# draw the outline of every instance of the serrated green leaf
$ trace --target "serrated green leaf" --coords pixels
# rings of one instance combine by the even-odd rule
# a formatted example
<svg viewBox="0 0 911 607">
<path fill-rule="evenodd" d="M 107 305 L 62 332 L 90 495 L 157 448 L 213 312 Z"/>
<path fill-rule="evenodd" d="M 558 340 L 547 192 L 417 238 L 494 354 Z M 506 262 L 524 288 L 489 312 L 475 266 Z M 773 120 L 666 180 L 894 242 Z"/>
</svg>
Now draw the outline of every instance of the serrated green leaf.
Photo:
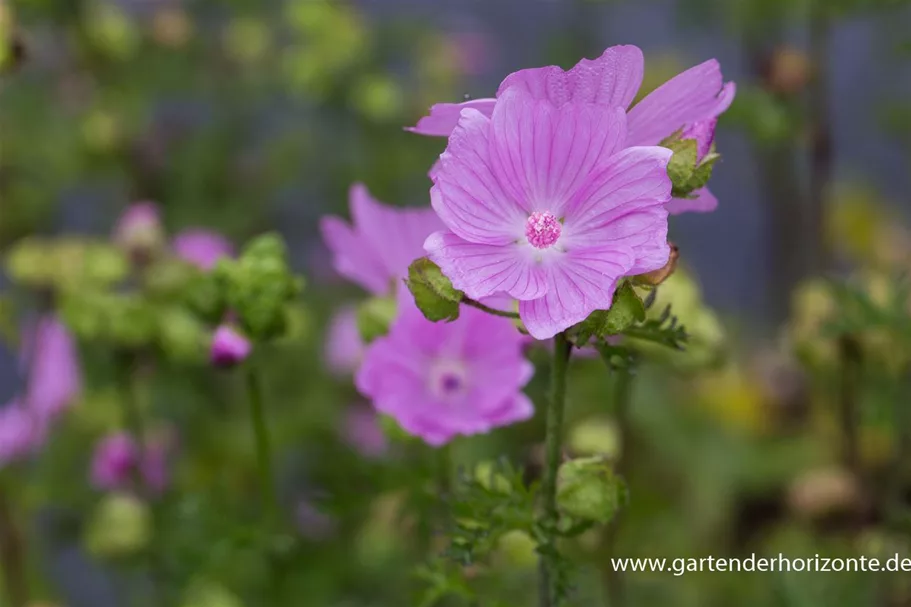
<svg viewBox="0 0 911 607">
<path fill-rule="evenodd" d="M 688 187 L 697 166 L 698 159 L 697 142 L 693 139 L 685 139 L 671 142 L 667 147 L 674 152 L 668 164 L 667 172 L 672 183 L 674 195 L 683 194 L 688 194 L 692 191 Z"/>
<path fill-rule="evenodd" d="M 644 303 L 635 290 L 630 282 L 625 281 L 615 291 L 611 307 L 606 310 L 597 310 L 591 313 L 588 318 L 577 326 L 574 342 L 578 346 L 583 346 L 593 338 L 600 338 L 621 333 L 635 323 L 644 321 L 646 312 Z"/>
<path fill-rule="evenodd" d="M 454 288 L 449 279 L 445 276 L 437 265 L 427 258 L 419 258 L 410 265 L 408 277 L 405 281 L 415 300 L 416 304 L 427 319 L 435 322 L 444 320 L 453 321 L 459 317 L 459 305 L 464 296 L 462 292 Z"/>
</svg>

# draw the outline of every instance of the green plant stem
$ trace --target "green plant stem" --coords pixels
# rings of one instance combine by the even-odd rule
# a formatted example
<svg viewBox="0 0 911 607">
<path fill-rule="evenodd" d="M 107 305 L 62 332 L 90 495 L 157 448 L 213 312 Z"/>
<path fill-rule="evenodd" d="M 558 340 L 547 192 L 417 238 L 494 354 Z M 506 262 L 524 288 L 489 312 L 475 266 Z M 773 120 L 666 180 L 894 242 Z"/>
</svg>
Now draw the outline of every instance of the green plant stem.
<svg viewBox="0 0 911 607">
<path fill-rule="evenodd" d="M 0 484 L 0 562 L 3 568 L 4 584 L 10 607 L 24 607 L 29 604 L 29 592 L 26 571 L 25 545 L 19 528 L 14 517 L 12 505 L 6 495 L 5 487 Z"/>
<path fill-rule="evenodd" d="M 620 441 L 620 449 L 616 459 L 615 470 L 619 476 L 626 476 L 631 456 L 631 440 L 630 401 L 635 360 L 631 358 L 624 366 L 619 368 L 612 365 L 609 357 L 605 357 L 605 361 L 612 373 L 612 393 L 614 414 Z M 606 593 L 611 607 L 622 607 L 626 602 L 626 593 L 624 575 L 606 564 L 603 576 Z M 622 512 L 619 512 L 607 527 L 603 541 L 603 549 L 606 555 L 605 563 L 609 564 L 616 556 L 616 543 L 621 522 Z"/>
<path fill-rule="evenodd" d="M 462 303 L 493 315 L 512 319 L 516 319 L 520 318 L 517 313 L 498 310 L 490 307 L 477 301 L 464 296 L 461 303 Z"/>
<path fill-rule="evenodd" d="M 556 503 L 556 481 L 561 458 L 567 370 L 572 346 L 565 333 L 558 333 L 554 339 L 554 353 L 551 370 L 551 392 L 547 411 L 545 445 L 545 460 L 541 488 L 542 503 L 541 526 L 549 542 L 555 542 L 554 530 L 559 519 Z M 539 607 L 555 607 L 556 603 L 553 598 L 554 566 L 552 558 L 542 554 L 539 564 Z"/>
<path fill-rule="evenodd" d="M 278 506 L 274 475 L 270 436 L 265 417 L 263 389 L 258 370 L 251 362 L 248 366 L 247 373 L 247 387 L 250 406 L 250 414 L 255 438 L 260 481 L 260 486 L 264 512 L 264 525 L 268 532 L 272 533 L 278 518 Z"/>
</svg>

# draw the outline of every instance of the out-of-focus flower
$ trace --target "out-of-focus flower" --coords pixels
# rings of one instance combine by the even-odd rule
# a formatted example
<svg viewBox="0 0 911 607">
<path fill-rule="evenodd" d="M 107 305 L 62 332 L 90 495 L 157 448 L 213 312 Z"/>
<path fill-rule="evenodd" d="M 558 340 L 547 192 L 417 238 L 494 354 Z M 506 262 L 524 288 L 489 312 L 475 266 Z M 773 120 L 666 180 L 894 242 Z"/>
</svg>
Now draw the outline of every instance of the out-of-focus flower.
<svg viewBox="0 0 911 607">
<path fill-rule="evenodd" d="M 803 50 L 786 46 L 781 46 L 776 49 L 769 58 L 766 74 L 766 85 L 772 91 L 782 94 L 795 94 L 800 92 L 805 86 L 808 81 L 812 68 L 809 58 Z"/>
<path fill-rule="evenodd" d="M 330 321 L 325 344 L 324 358 L 329 369 L 339 376 L 347 376 L 354 372 L 361 362 L 365 347 L 358 328 L 357 311 L 355 307 L 344 307 Z"/>
<path fill-rule="evenodd" d="M 699 378 L 696 384 L 696 392 L 699 404 L 704 407 L 721 421 L 738 430 L 754 433 L 761 433 L 769 427 L 769 412 L 766 406 L 762 384 L 743 369 L 732 362 L 721 369 L 710 372 Z"/>
<path fill-rule="evenodd" d="M 356 183 L 350 190 L 349 201 L 353 223 L 352 227 L 337 217 L 324 217 L 321 222 L 321 229 L 324 241 L 332 252 L 335 269 L 344 276 L 376 295 L 390 295 L 394 283 L 407 275 L 408 265 L 424 254 L 423 247 L 424 240 L 433 232 L 444 226 L 432 209 L 395 208 L 383 205 L 371 197 L 365 186 Z"/>
<path fill-rule="evenodd" d="M 388 441 L 376 412 L 363 406 L 357 405 L 348 410 L 344 418 L 343 431 L 343 438 L 350 446 L 363 456 L 367 458 L 379 458 L 386 454 L 389 448 Z"/>
<path fill-rule="evenodd" d="M 483 72 L 486 66 L 493 62 L 496 58 L 496 52 L 493 39 L 480 31 L 463 31 L 450 34 L 447 39 L 459 70 L 463 73 L 469 75 L 477 75 Z"/>
<path fill-rule="evenodd" d="M 46 422 L 22 405 L 17 400 L 0 407 L 0 470 L 11 463 L 25 458 L 33 454 L 44 444 L 46 433 Z"/>
<path fill-rule="evenodd" d="M 137 553 L 146 546 L 151 536 L 152 526 L 151 514 L 147 505 L 137 497 L 128 493 L 111 493 L 101 500 L 92 514 L 86 527 L 85 538 L 86 547 L 91 554 L 107 557 L 121 557 Z"/>
<path fill-rule="evenodd" d="M 656 146 L 625 148 L 626 114 L 618 107 L 610 111 L 582 101 L 557 107 L 548 100 L 534 98 L 518 86 L 511 86 L 499 97 L 491 119 L 474 110 L 465 110 L 433 175 L 432 204 L 449 231 L 434 233 L 425 243 L 425 250 L 457 289 L 476 300 L 504 291 L 519 301 L 519 314 L 529 333 L 537 339 L 547 339 L 584 319 L 595 310 L 608 308 L 618 281 L 626 276 L 641 274 L 664 267 L 669 257 L 666 202 L 671 198 L 671 183 L 666 170 L 672 151 Z"/>
<path fill-rule="evenodd" d="M 202 229 L 188 229 L 177 234 L 173 239 L 172 248 L 179 257 L 203 270 L 210 270 L 215 266 L 219 259 L 230 257 L 235 253 L 233 245 L 223 236 L 213 231 Z"/>
<path fill-rule="evenodd" d="M 791 315 L 787 327 L 787 339 L 794 348 L 797 355 L 806 363 L 817 365 L 833 364 L 837 357 L 837 349 L 834 340 L 822 336 L 822 329 L 830 320 L 836 311 L 836 304 L 828 284 L 820 278 L 800 283 L 792 295 Z"/>
<path fill-rule="evenodd" d="M 644 60 L 641 50 L 634 46 L 615 46 L 607 49 L 597 60 L 584 59 L 568 72 L 554 66 L 521 70 L 507 76 L 498 89 L 497 98 L 473 100 L 462 104 L 438 104 L 432 107 L 429 116 L 422 118 L 411 131 L 427 135 L 449 135 L 458 124 L 462 109 L 471 108 L 491 117 L 498 100 L 510 89 L 524 90 L 537 99 L 545 99 L 558 108 L 569 103 L 595 104 L 607 109 L 621 108 L 626 110 L 636 96 L 643 80 Z M 621 147 L 657 145 L 678 130 L 687 128 L 696 123 L 711 121 L 727 110 L 733 100 L 736 88 L 733 82 L 724 83 L 718 62 L 712 59 L 682 72 L 653 91 L 629 109 L 628 124 Z M 714 210 L 718 201 L 706 188 L 694 192 L 694 198 L 668 200 L 668 210 L 673 213 Z"/>
<path fill-rule="evenodd" d="M 889 267 L 908 266 L 911 258 L 911 232 L 880 198 L 873 189 L 856 184 L 846 183 L 834 188 L 831 205 L 832 212 L 827 215 L 828 221 L 826 226 L 827 238 L 831 246 L 851 262 Z"/>
<path fill-rule="evenodd" d="M 80 364 L 75 343 L 67 328 L 57 317 L 46 316 L 39 319 L 33 328 L 26 332 L 27 349 L 24 356 L 27 366 L 28 386 L 25 402 L 28 407 L 38 415 L 46 419 L 52 419 L 79 397 L 82 388 Z"/>
<path fill-rule="evenodd" d="M 458 434 L 467 435 L 489 432 L 492 428 L 525 420 L 533 415 L 533 404 L 520 390 L 533 375 L 533 366 L 523 358 L 523 339 L 510 320 L 493 316 L 472 308 L 465 308 L 455 323 L 434 323 L 427 320 L 417 308 L 409 292 L 401 287 L 398 298 L 399 314 L 387 335 L 376 340 L 367 349 L 363 363 L 356 377 L 356 384 L 360 392 L 371 399 L 378 412 L 390 415 L 408 432 L 435 446 L 443 445 Z"/>
<path fill-rule="evenodd" d="M 160 436 L 148 441 L 142 461 L 140 461 L 140 450 L 134 438 L 125 432 L 120 432 L 110 435 L 101 440 L 96 447 L 91 466 L 91 481 L 95 488 L 106 491 L 130 489 L 137 476 L 141 477 L 146 487 L 159 494 L 165 490 L 169 482 L 168 457 L 170 446 L 166 437 Z"/>
<path fill-rule="evenodd" d="M 114 228 L 113 237 L 115 243 L 134 258 L 143 259 L 165 245 L 165 233 L 161 221 L 159 209 L 155 203 L 147 201 L 133 203 L 121 215 Z"/>
<path fill-rule="evenodd" d="M 252 344 L 250 340 L 230 325 L 224 324 L 218 327 L 213 336 L 210 352 L 210 358 L 213 365 L 225 368 L 232 367 L 244 361 L 252 351 Z"/>
</svg>

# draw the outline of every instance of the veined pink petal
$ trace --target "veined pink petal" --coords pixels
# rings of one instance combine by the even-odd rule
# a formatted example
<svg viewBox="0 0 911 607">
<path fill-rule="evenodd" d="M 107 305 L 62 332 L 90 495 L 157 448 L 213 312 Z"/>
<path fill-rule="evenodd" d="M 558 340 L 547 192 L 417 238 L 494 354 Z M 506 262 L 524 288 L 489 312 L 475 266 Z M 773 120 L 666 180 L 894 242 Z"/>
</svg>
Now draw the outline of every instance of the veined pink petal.
<svg viewBox="0 0 911 607">
<path fill-rule="evenodd" d="M 571 102 L 596 104 L 612 108 L 627 108 L 637 93 L 643 79 L 644 61 L 640 48 L 630 45 L 620 45 L 607 48 L 596 60 L 583 59 L 568 71 L 552 66 L 522 70 L 509 75 L 501 84 L 498 90 L 498 98 L 509 88 L 522 88 L 538 99 L 545 99 L 558 106 Z"/>
<path fill-rule="evenodd" d="M 510 89 L 501 94 L 491 120 L 490 154 L 495 174 L 503 189 L 529 214 L 536 211 L 546 211 L 560 218 L 570 198 L 588 178 L 594 167 L 604 158 L 613 154 L 622 147 L 626 137 L 626 117 L 623 108 L 606 108 L 589 103 L 572 103 L 557 107 L 547 100 L 536 100 L 522 90 Z"/>
<path fill-rule="evenodd" d="M 672 185 L 666 169 L 673 152 L 665 148 L 653 146 L 628 148 L 606 160 L 579 191 L 567 209 L 562 242 L 568 247 L 589 246 L 627 236 L 629 232 L 617 230 L 622 224 L 613 225 L 625 215 L 651 207 L 658 207 L 670 200 Z"/>
<path fill-rule="evenodd" d="M 450 278 L 454 287 L 465 292 L 472 299 L 487 297 L 499 292 L 505 292 L 516 299 L 525 300 L 540 297 L 546 292 L 545 273 L 533 257 L 531 247 L 523 244 L 492 245 L 471 243 L 450 232 L 436 232 L 425 241 L 425 250 L 432 261 L 438 264 L 445 275 Z"/>
<path fill-rule="evenodd" d="M 414 127 L 405 127 L 407 131 L 430 136 L 449 136 L 457 125 L 462 110 L 467 108 L 474 109 L 487 116 L 492 114 L 496 99 L 490 98 L 482 98 L 459 103 L 443 103 L 432 105 L 429 115 L 422 117 Z"/>
<path fill-rule="evenodd" d="M 699 212 L 701 213 L 714 211 L 718 205 L 718 201 L 714 194 L 711 193 L 708 188 L 702 188 L 691 193 L 696 197 L 691 199 L 681 198 L 672 198 L 665 206 L 669 213 L 673 215 L 680 214 L 686 212 Z"/>
<path fill-rule="evenodd" d="M 626 246 L 605 246 L 603 247 L 570 251 L 547 266 L 548 290 L 544 297 L 519 303 L 519 314 L 529 333 L 536 339 L 547 339 L 583 320 L 593 311 L 610 307 L 617 280 L 628 274 L 636 261 Z"/>
<path fill-rule="evenodd" d="M 433 175 L 435 184 L 431 191 L 431 204 L 446 226 L 461 238 L 472 242 L 488 244 L 506 244 L 514 241 L 523 234 L 527 215 L 517 201 L 504 190 L 494 171 L 491 161 L 489 140 L 491 120 L 474 110 L 466 110 L 450 138 L 446 151 L 441 155 L 439 166 Z"/>
<path fill-rule="evenodd" d="M 727 109 L 734 97 L 735 87 L 733 83 L 724 84 L 719 63 L 713 58 L 679 74 L 656 89 L 632 108 L 628 115 L 628 133 L 627 146 L 655 145 L 675 131 L 693 122 L 714 118 Z"/>
</svg>

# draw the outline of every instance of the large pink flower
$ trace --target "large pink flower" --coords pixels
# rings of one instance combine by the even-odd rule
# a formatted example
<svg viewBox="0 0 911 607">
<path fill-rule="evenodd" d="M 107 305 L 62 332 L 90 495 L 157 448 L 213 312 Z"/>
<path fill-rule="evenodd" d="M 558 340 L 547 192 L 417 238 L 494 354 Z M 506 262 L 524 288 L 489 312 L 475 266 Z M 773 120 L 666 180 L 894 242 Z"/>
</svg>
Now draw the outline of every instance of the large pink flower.
<svg viewBox="0 0 911 607">
<path fill-rule="evenodd" d="M 417 308 L 408 290 L 401 287 L 398 296 L 399 312 L 387 335 L 376 340 L 367 348 L 363 363 L 356 377 L 356 386 L 361 393 L 370 398 L 378 411 L 391 416 L 408 432 L 421 438 L 431 445 L 443 445 L 457 434 L 468 435 L 488 432 L 494 428 L 530 418 L 533 414 L 533 405 L 521 390 L 533 375 L 533 366 L 523 358 L 523 338 L 508 319 L 493 316 L 472 308 L 463 308 L 457 322 L 429 322 Z"/>
<path fill-rule="evenodd" d="M 376 295 L 388 295 L 394 282 L 406 276 L 408 268 L 412 261 L 423 255 L 422 244 L 428 235 L 443 227 L 436 215 L 431 209 L 397 208 L 384 205 L 373 199 L 363 184 L 356 184 L 351 187 L 349 201 L 353 222 L 353 227 L 337 217 L 324 217 L 321 222 L 322 237 L 333 254 L 334 266 L 339 273 Z"/>
<path fill-rule="evenodd" d="M 665 171 L 672 151 L 661 147 L 624 147 L 627 139 L 626 116 L 622 109 L 607 111 L 595 104 L 580 102 L 555 106 L 546 100 L 536 99 L 520 88 L 512 88 L 501 95 L 490 118 L 475 110 L 464 110 L 434 175 L 431 203 L 450 231 L 434 233 L 425 243 L 425 249 L 457 288 L 476 300 L 502 291 L 519 301 L 519 313 L 531 336 L 543 340 L 585 319 L 592 311 L 609 307 L 616 284 L 624 276 L 644 273 L 663 267 L 668 259 L 666 202 L 670 199 L 671 183 Z"/>
<path fill-rule="evenodd" d="M 474 100 L 460 104 L 438 104 L 410 130 L 425 135 L 445 136 L 452 132 L 463 109 L 474 109 L 488 116 L 492 115 L 498 99 L 508 90 L 516 88 L 526 91 L 537 99 L 545 99 L 558 107 L 571 102 L 595 104 L 608 108 L 628 109 L 628 128 L 624 146 L 655 145 L 679 129 L 689 127 L 695 123 L 714 120 L 731 105 L 736 90 L 733 82 L 724 83 L 718 62 L 712 59 L 684 71 L 662 85 L 630 108 L 641 85 L 644 71 L 644 59 L 640 49 L 630 45 L 609 47 L 597 60 L 584 59 L 568 71 L 552 66 L 522 70 L 509 75 L 500 85 L 496 98 Z M 709 211 L 717 207 L 717 200 L 706 188 L 695 193 L 696 199 L 669 202 L 669 210 L 674 213 L 686 211 Z"/>
</svg>

